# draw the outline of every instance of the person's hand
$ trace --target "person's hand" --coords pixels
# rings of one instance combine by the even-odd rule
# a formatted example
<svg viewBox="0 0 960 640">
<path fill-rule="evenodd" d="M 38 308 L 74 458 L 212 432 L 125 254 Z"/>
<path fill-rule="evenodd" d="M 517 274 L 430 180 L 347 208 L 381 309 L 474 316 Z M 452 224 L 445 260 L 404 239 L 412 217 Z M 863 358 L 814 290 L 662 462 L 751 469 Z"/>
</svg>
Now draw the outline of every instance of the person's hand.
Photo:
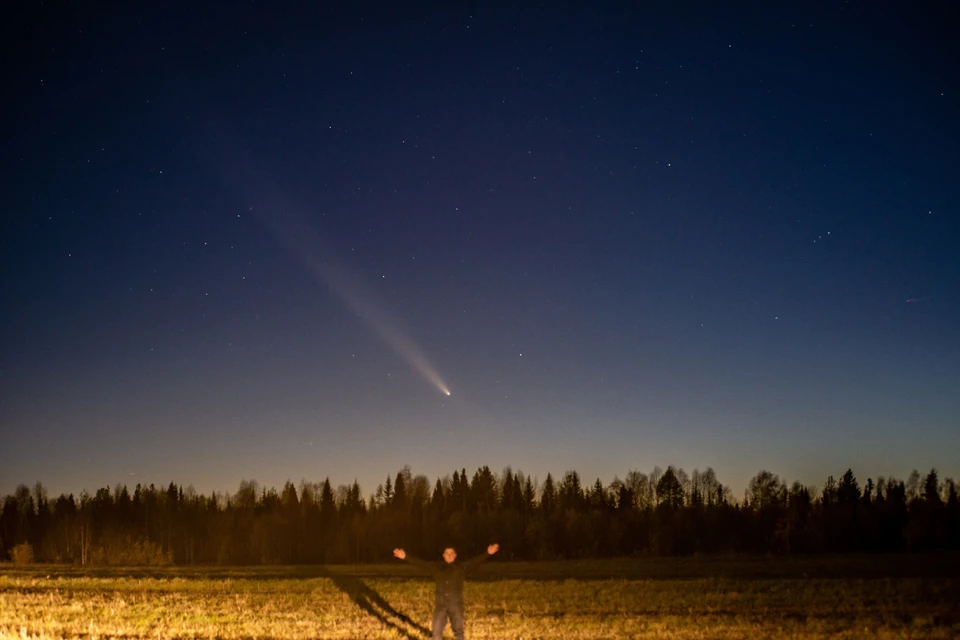
<svg viewBox="0 0 960 640">
<path fill-rule="evenodd" d="M 499 544 L 494 543 L 496 544 L 492 544 L 487 547 L 487 553 L 490 555 L 496 554 L 498 552 L 499 548 Z"/>
<path fill-rule="evenodd" d="M 404 550 L 399 548 L 394 548 L 393 553 L 394 557 L 401 560 L 405 560 L 406 556 L 406 554 Z"/>
</svg>

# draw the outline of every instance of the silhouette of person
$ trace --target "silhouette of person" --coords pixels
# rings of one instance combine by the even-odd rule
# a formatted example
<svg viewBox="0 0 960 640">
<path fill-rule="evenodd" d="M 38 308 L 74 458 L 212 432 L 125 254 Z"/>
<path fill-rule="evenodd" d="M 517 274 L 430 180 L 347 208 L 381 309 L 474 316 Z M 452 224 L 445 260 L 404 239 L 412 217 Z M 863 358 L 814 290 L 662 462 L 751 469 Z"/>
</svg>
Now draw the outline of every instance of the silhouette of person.
<svg viewBox="0 0 960 640">
<path fill-rule="evenodd" d="M 499 550 L 499 544 L 492 544 L 487 547 L 486 552 L 466 561 L 456 562 L 457 556 L 456 550 L 452 547 L 445 548 L 442 555 L 443 561 L 427 561 L 407 555 L 403 549 L 398 548 L 393 550 L 393 555 L 400 560 L 404 560 L 429 573 L 436 583 L 435 606 L 432 623 L 433 640 L 441 640 L 448 618 L 457 640 L 463 640 L 465 619 L 463 589 L 466 574 L 487 560 Z"/>
</svg>

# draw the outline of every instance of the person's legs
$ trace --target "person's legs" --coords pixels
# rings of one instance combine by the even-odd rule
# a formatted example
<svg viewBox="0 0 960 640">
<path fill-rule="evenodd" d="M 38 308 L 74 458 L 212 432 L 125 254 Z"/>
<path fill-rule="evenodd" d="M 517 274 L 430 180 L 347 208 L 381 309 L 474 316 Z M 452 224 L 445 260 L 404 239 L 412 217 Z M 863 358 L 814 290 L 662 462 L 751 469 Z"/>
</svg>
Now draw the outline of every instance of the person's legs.
<svg viewBox="0 0 960 640">
<path fill-rule="evenodd" d="M 454 604 L 449 608 L 450 621 L 456 640 L 464 640 L 465 615 L 464 604 L 462 601 Z"/>
<path fill-rule="evenodd" d="M 443 632 L 446 625 L 448 614 L 447 608 L 438 602 L 435 606 L 432 625 L 433 640 L 442 640 Z"/>
</svg>

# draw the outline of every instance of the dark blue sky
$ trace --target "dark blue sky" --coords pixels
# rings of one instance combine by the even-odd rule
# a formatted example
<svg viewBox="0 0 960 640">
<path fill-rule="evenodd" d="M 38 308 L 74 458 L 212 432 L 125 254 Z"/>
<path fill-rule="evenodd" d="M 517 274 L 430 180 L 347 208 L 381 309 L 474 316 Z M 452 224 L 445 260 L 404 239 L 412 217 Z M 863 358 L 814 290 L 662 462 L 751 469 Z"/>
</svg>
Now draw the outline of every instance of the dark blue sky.
<svg viewBox="0 0 960 640">
<path fill-rule="evenodd" d="M 539 478 L 577 468 L 587 481 L 673 464 L 690 470 L 712 466 L 736 496 L 761 467 L 811 485 L 851 467 L 861 479 L 936 467 L 944 477 L 960 475 L 960 217 L 956 11 L 947 3 L 736 9 L 673 2 L 498 10 L 445 3 L 430 11 L 269 3 L 177 4 L 117 11 L 33 5 L 4 28 L 8 66 L 3 216 L 0 491 L 41 479 L 56 494 L 124 482 L 193 484 L 199 491 L 234 490 L 243 477 L 278 486 L 286 480 L 360 481 L 365 492 L 406 464 L 432 478 L 463 467 L 511 465 Z"/>
</svg>

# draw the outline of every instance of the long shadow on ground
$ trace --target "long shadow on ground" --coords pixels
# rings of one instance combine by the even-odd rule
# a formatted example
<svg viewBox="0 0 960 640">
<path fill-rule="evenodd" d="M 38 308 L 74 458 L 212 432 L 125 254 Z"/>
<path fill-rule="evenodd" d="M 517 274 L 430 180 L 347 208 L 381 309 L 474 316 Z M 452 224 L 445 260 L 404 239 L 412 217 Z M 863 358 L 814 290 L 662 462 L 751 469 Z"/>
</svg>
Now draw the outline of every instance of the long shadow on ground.
<svg viewBox="0 0 960 640">
<path fill-rule="evenodd" d="M 376 591 L 370 587 L 361 578 L 345 575 L 333 574 L 326 576 L 361 609 L 410 640 L 421 640 L 421 638 L 430 638 L 433 634 L 427 629 L 419 625 L 406 615 L 398 611 L 391 605 Z"/>
</svg>

